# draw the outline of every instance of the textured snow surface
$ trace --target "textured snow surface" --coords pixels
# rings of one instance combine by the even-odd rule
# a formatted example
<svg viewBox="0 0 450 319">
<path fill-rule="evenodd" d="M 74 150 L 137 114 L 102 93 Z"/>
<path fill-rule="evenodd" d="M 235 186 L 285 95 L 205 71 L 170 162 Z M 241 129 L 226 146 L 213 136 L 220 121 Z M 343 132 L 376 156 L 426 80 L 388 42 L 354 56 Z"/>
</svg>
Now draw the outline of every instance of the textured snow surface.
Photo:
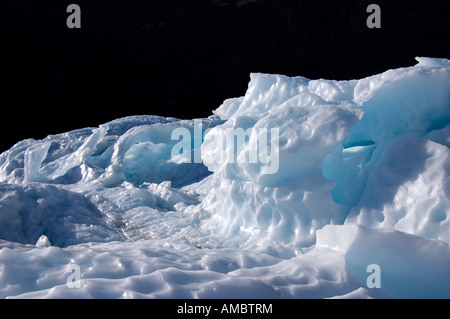
<svg viewBox="0 0 450 319">
<path fill-rule="evenodd" d="M 209 118 L 189 120 L 151 116 L 137 116 L 118 119 L 95 128 L 86 128 L 48 137 L 42 140 L 25 139 L 0 155 L 0 297 L 19 298 L 450 298 L 450 60 L 417 57 L 418 65 L 388 71 L 361 80 L 339 81 L 252 73 L 246 96 L 227 100 Z M 256 149 L 264 130 L 277 129 L 279 146 L 276 151 L 278 166 L 275 174 L 268 173 L 273 162 L 213 161 L 223 150 L 215 144 L 240 128 L 249 133 L 248 139 L 233 150 L 237 159 L 243 159 Z M 172 150 L 180 145 L 176 129 L 190 133 L 189 162 L 172 157 Z M 368 285 L 370 264 L 379 266 L 379 288 Z M 78 274 L 80 281 L 71 281 Z"/>
</svg>

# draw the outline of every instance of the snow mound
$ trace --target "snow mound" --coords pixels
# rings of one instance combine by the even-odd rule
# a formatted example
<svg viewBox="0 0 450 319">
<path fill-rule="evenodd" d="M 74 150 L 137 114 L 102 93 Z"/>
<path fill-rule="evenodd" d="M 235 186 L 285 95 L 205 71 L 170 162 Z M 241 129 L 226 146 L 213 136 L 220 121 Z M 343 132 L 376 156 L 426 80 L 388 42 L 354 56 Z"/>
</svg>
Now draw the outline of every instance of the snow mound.
<svg viewBox="0 0 450 319">
<path fill-rule="evenodd" d="M 368 228 L 361 225 L 348 225 L 342 226 L 328 225 L 317 232 L 317 240 L 316 247 L 329 248 L 345 253 L 345 262 L 348 273 L 364 287 L 367 283 L 368 277 L 368 266 L 377 265 L 380 270 L 380 286 L 387 296 L 398 298 L 450 298 L 450 245 L 442 241 L 431 239 L 427 239 L 406 233 L 393 230 L 374 228 Z"/>
<path fill-rule="evenodd" d="M 0 155 L 0 297 L 31 298 L 407 298 L 450 298 L 450 178 L 450 61 L 419 56 L 415 66 L 392 70 L 360 80 L 338 81 L 253 73 L 245 96 L 226 100 L 209 118 L 189 120 L 151 116 L 136 116 L 119 119 L 102 125 L 49 136 L 42 140 L 25 139 Z"/>
</svg>

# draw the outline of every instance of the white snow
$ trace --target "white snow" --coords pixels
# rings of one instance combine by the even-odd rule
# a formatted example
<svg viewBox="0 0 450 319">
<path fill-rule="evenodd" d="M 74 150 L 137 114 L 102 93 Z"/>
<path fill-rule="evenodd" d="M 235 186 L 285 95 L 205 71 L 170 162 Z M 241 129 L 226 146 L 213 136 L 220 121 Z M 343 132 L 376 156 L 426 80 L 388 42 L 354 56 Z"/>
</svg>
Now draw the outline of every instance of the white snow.
<svg viewBox="0 0 450 319">
<path fill-rule="evenodd" d="M 118 119 L 95 128 L 86 128 L 48 137 L 42 140 L 25 139 L 0 155 L 0 298 L 450 298 L 450 60 L 420 57 L 416 66 L 392 70 L 360 80 L 338 81 L 253 73 L 245 96 L 226 100 L 209 118 L 188 120 L 150 116 L 136 116 Z M 227 148 L 219 147 L 219 141 L 232 141 L 239 129 L 248 134 L 241 144 L 226 144 Z M 255 162 L 248 158 L 266 142 L 270 152 Z M 233 161 L 214 161 L 230 150 L 236 153 Z M 176 139 L 186 135 L 192 137 L 190 141 Z M 373 278 L 380 287 L 368 285 Z"/>
</svg>

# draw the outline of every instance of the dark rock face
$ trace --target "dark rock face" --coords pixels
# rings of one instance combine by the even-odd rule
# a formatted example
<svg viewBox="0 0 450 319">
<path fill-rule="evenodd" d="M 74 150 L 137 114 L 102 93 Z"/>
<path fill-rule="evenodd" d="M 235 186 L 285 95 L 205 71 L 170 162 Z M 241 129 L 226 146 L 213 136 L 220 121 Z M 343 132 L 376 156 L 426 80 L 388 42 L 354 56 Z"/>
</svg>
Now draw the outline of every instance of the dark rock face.
<svg viewBox="0 0 450 319">
<path fill-rule="evenodd" d="M 118 117 L 139 114 L 148 114 L 186 118 L 206 117 L 227 98 L 244 95 L 251 71 L 305 76 L 311 78 L 355 79 L 381 72 L 385 69 L 413 65 L 415 55 L 450 58 L 446 37 L 450 30 L 450 21 L 443 1 L 433 1 L 431 5 L 425 1 L 298 0 L 133 0 L 129 1 L 109 0 L 44 1 L 18 0 L 1 6 L 7 15 L 2 63 L 2 75 L 7 82 L 3 87 L 2 100 L 3 121 L 2 134 L 2 151 L 25 137 L 41 138 L 47 135 L 87 126 L 95 126 Z M 381 6 L 382 29 L 370 29 L 366 27 L 367 5 L 375 2 Z M 81 29 L 67 29 L 66 24 L 66 8 L 71 2 L 81 6 Z"/>
</svg>

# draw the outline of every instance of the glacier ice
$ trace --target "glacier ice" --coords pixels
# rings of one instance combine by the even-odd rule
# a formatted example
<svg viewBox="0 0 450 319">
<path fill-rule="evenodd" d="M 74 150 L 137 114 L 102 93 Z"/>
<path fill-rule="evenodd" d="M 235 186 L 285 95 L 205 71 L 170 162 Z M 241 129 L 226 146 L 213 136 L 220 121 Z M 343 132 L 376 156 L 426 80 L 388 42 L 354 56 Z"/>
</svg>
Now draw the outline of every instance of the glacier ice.
<svg viewBox="0 0 450 319">
<path fill-rule="evenodd" d="M 0 155 L 0 298 L 208 298 L 450 298 L 450 60 L 418 57 L 416 66 L 394 69 L 359 80 L 340 81 L 257 73 L 251 74 L 246 96 L 228 99 L 207 118 L 187 120 L 154 116 L 134 116 L 118 119 L 94 128 L 85 128 L 47 137 L 41 140 L 28 139 L 21 141 Z M 268 132 L 277 132 L 276 145 L 271 145 L 270 152 L 278 160 L 275 172 L 272 160 L 249 161 L 245 159 L 275 133 L 264 136 Z M 368 266 L 374 264 L 380 268 L 380 288 L 367 286 Z M 217 142 L 234 140 L 233 132 L 239 129 L 246 133 L 246 138 L 224 150 Z M 66 282 L 75 264 L 80 270 L 79 286 L 74 288 Z M 234 161 L 217 161 L 225 150 L 234 152 Z M 192 138 L 179 143 L 183 133 Z"/>
</svg>

